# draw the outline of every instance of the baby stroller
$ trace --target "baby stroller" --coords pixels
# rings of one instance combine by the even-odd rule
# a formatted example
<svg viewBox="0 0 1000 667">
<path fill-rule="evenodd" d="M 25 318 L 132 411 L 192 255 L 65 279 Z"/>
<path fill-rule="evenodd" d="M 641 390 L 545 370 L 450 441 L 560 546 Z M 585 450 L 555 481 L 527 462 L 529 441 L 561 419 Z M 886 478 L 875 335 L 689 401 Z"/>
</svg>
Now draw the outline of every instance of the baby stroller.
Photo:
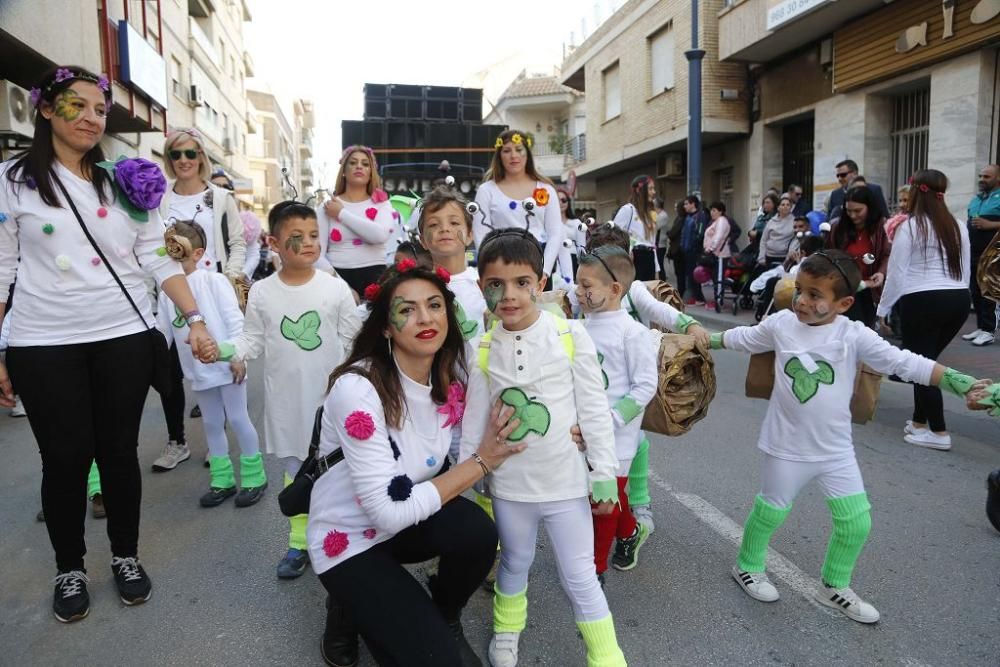
<svg viewBox="0 0 1000 667">
<path fill-rule="evenodd" d="M 752 243 L 732 256 L 729 265 L 729 269 L 733 274 L 733 289 L 737 296 L 737 307 L 734 311 L 734 315 L 738 313 L 738 309 L 749 310 L 754 307 L 754 295 L 750 292 L 749 287 L 757 262 L 757 248 Z"/>
</svg>

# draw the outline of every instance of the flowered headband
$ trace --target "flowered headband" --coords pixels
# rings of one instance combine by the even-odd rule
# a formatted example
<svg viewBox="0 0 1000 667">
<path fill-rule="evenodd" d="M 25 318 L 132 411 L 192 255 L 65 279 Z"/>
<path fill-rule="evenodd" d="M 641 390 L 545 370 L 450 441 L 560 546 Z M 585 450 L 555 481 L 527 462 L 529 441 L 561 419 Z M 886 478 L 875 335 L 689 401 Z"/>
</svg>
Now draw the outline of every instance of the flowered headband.
<svg viewBox="0 0 1000 667">
<path fill-rule="evenodd" d="M 640 178 L 638 182 L 633 186 L 633 190 L 638 193 L 645 187 L 650 180 L 649 176 L 645 176 Z"/>
<path fill-rule="evenodd" d="M 926 183 L 916 184 L 913 177 L 911 176 L 908 182 L 911 188 L 917 188 L 921 192 L 926 193 L 930 192 L 934 192 L 936 197 L 940 200 L 943 200 L 944 196 L 944 192 L 931 189 Z"/>
<path fill-rule="evenodd" d="M 41 87 L 32 87 L 29 94 L 32 105 L 37 108 L 40 102 L 43 98 L 48 96 L 56 85 L 67 81 L 76 80 L 86 81 L 95 84 L 104 92 L 106 96 L 110 93 L 110 85 L 109 80 L 106 75 L 102 74 L 98 76 L 82 71 L 77 71 L 66 67 L 62 67 L 57 69 L 52 79 L 48 81 Z"/>
<path fill-rule="evenodd" d="M 509 139 L 510 142 L 516 145 L 521 145 L 522 143 L 526 145 L 528 149 L 531 149 L 533 145 L 533 138 L 529 135 L 522 135 L 519 133 L 514 133 Z M 497 137 L 494 146 L 495 149 L 501 149 L 505 142 L 501 135 Z"/>
<path fill-rule="evenodd" d="M 376 159 L 372 148 L 362 145 L 353 145 L 346 147 L 343 151 L 339 163 L 343 164 L 350 155 L 355 152 L 363 152 L 368 155 L 370 159 L 374 162 Z"/>
<path fill-rule="evenodd" d="M 181 134 L 186 134 L 202 142 L 202 135 L 196 128 L 175 128 L 167 133 L 167 138 L 172 139 Z"/>
</svg>

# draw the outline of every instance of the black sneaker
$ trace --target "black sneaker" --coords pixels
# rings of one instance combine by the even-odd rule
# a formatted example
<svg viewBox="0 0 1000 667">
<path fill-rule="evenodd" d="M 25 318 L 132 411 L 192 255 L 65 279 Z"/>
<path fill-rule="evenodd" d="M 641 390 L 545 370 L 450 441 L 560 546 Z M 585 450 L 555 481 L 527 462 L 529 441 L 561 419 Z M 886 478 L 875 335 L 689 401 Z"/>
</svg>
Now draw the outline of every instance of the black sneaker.
<svg viewBox="0 0 1000 667">
<path fill-rule="evenodd" d="M 202 496 L 199 501 L 201 506 L 207 508 L 218 506 L 230 497 L 237 494 L 237 489 L 233 487 L 223 489 L 221 488 L 211 487 L 209 491 Z"/>
<path fill-rule="evenodd" d="M 130 606 L 142 603 L 150 599 L 152 590 L 150 580 L 136 557 L 128 557 L 124 558 L 112 557 L 111 566 L 122 603 Z"/>
<path fill-rule="evenodd" d="M 470 645 L 465 637 L 463 628 L 460 620 L 456 620 L 448 623 L 457 644 L 460 659 L 462 667 L 482 667 L 482 662 Z"/>
<path fill-rule="evenodd" d="M 635 531 L 631 537 L 617 540 L 612 560 L 612 565 L 615 569 L 626 571 L 634 568 L 638 563 L 638 554 L 639 550 L 648 537 L 648 530 L 643 524 L 637 523 Z"/>
<path fill-rule="evenodd" d="M 190 418 L 201 418 L 202 414 L 199 405 L 195 405 L 190 412 Z"/>
<path fill-rule="evenodd" d="M 331 667 L 354 667 L 359 661 L 359 642 L 357 630 L 349 613 L 328 595 L 326 602 L 327 615 L 324 633 L 321 640 L 321 654 L 325 663 Z"/>
<path fill-rule="evenodd" d="M 57 620 L 64 623 L 69 623 L 85 618 L 89 613 L 89 595 L 87 589 L 88 577 L 83 569 L 58 573 L 54 580 L 55 586 L 53 604 L 53 611 Z"/>
<path fill-rule="evenodd" d="M 1000 531 L 1000 469 L 996 469 L 988 476 L 987 485 L 988 493 L 986 507 L 987 516 L 990 522 L 996 530 Z"/>
<path fill-rule="evenodd" d="M 255 504 L 261 500 L 267 487 L 267 483 L 258 487 L 251 487 L 241 488 L 234 500 L 236 507 L 248 507 Z"/>
</svg>

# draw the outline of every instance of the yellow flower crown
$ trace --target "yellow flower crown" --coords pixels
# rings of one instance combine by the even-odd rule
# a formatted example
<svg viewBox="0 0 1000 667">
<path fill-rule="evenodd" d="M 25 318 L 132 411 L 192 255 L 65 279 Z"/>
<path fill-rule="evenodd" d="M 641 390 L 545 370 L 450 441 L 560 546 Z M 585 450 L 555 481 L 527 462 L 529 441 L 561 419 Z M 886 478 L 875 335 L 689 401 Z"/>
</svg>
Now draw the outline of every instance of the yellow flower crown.
<svg viewBox="0 0 1000 667">
<path fill-rule="evenodd" d="M 523 136 L 519 133 L 515 133 L 510 138 L 510 142 L 516 145 L 520 145 L 523 143 L 530 149 L 533 147 L 533 138 L 529 135 Z M 494 148 L 497 149 L 501 149 L 505 142 L 499 135 L 495 141 Z"/>
</svg>

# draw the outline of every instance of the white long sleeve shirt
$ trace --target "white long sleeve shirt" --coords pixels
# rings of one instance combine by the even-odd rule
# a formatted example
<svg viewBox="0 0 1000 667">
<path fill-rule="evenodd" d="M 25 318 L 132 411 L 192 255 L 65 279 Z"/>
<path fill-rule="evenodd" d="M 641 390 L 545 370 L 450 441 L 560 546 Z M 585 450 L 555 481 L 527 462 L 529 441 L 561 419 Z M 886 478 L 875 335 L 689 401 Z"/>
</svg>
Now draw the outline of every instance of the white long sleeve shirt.
<svg viewBox="0 0 1000 667">
<path fill-rule="evenodd" d="M 571 362 L 559 339 L 559 324 L 555 315 L 542 311 L 537 321 L 522 331 L 508 331 L 501 324 L 495 327 L 488 355 L 488 376 L 483 373 L 475 362 L 471 363 L 459 459 L 465 460 L 479 447 L 493 403 L 508 389 L 515 389 L 518 405 L 527 401 L 535 416 L 546 415 L 532 420 L 531 429 L 519 442 L 528 445 L 524 451 L 510 458 L 487 478 L 488 490 L 496 497 L 510 501 L 533 502 L 555 501 L 586 497 L 596 482 L 606 483 L 615 479 L 618 465 L 615 451 L 613 425 L 608 409 L 600 367 L 593 342 L 580 323 L 571 320 L 568 324 L 575 346 L 574 358 Z M 570 435 L 570 428 L 578 423 L 588 447 L 585 453 L 579 452 Z"/>
<path fill-rule="evenodd" d="M 625 476 L 638 448 L 642 418 L 646 407 L 655 395 L 658 383 L 657 360 L 658 353 L 657 340 L 650 330 L 630 317 L 626 311 L 594 312 L 584 320 L 584 326 L 594 342 L 606 385 L 606 395 L 615 431 L 616 455 L 619 462 L 618 477 Z"/>
<path fill-rule="evenodd" d="M 315 410 L 323 400 L 330 373 L 341 363 L 360 328 L 349 286 L 341 279 L 316 269 L 311 280 L 303 285 L 293 286 L 285 284 L 277 273 L 255 283 L 250 289 L 243 331 L 234 341 L 236 359 L 253 359 L 264 354 L 265 445 L 268 452 L 277 456 L 304 459 L 307 453 Z"/>
<path fill-rule="evenodd" d="M 313 568 L 319 575 L 349 558 L 391 538 L 397 533 L 428 518 L 441 508 L 441 496 L 430 481 L 440 470 L 447 458 L 453 428 L 444 426 L 446 419 L 432 399 L 430 386 L 419 384 L 399 372 L 407 414 L 400 429 L 386 425 L 383 406 L 372 384 L 361 375 L 347 374 L 337 380 L 324 403 L 319 454 L 324 456 L 341 447 L 346 458 L 318 480 L 312 490 L 307 531 L 308 550 Z"/>
<path fill-rule="evenodd" d="M 516 228 L 524 229 L 526 224 L 525 213 L 521 201 L 512 199 L 503 193 L 494 181 L 487 181 L 478 187 L 475 201 L 479 205 L 481 213 L 474 216 L 473 225 L 473 236 L 478 249 L 486 235 L 494 229 Z M 565 235 L 556 191 L 552 186 L 539 182 L 536 187 L 542 187 L 548 191 L 549 199 L 546 207 L 536 207 L 530 222 L 529 230 L 539 242 L 545 245 L 543 265 L 543 273 L 552 275 Z"/>
<path fill-rule="evenodd" d="M 877 309 L 877 316 L 883 317 L 889 314 L 894 304 L 905 294 L 935 290 L 968 289 L 971 269 L 970 244 L 967 226 L 964 222 L 955 221 L 960 233 L 961 278 L 957 280 L 950 275 L 945 257 L 938 245 L 938 237 L 930 221 L 926 221 L 926 242 L 920 235 L 915 218 L 911 217 L 897 227 L 889 257 L 882 296 Z"/>
<path fill-rule="evenodd" d="M 234 290 L 228 278 L 215 271 L 197 270 L 185 277 L 211 336 L 218 341 L 231 340 L 239 336 L 243 329 L 244 317 L 239 308 Z M 200 391 L 233 383 L 232 373 L 228 361 L 205 364 L 194 359 L 188 340 L 190 330 L 184 317 L 163 291 L 158 295 L 157 325 L 167 340 L 168 346 L 172 343 L 176 344 L 180 363 L 185 377 L 191 382 L 192 389 Z"/>
<path fill-rule="evenodd" d="M 332 267 L 340 269 L 351 269 L 386 264 L 386 252 L 395 252 L 395 242 L 389 243 L 396 226 L 395 212 L 388 200 L 376 204 L 369 198 L 361 202 L 347 202 L 342 200 L 344 205 L 337 220 L 332 220 L 327 216 L 323 204 L 316 209 L 321 248 L 321 252 Z M 325 268 L 317 263 L 317 268 Z"/>
<path fill-rule="evenodd" d="M 163 247 L 164 226 L 156 209 L 149 212 L 148 222 L 136 222 L 112 201 L 102 205 L 92 185 L 55 161 L 52 168 L 68 191 L 92 235 L 141 312 L 145 323 L 141 322 L 110 273 L 91 246 L 68 204 L 58 209 L 44 204 L 37 190 L 12 184 L 6 175 L 13 162 L 0 164 L 0 259 L 0 302 L 5 302 L 16 275 L 18 296 L 13 305 L 9 345 L 13 347 L 76 344 L 110 339 L 137 333 L 156 325 L 144 281 L 148 273 L 158 283 L 183 273 L 177 262 L 156 252 Z M 64 201 L 61 192 L 55 187 L 59 202 Z"/>
<path fill-rule="evenodd" d="M 646 227 L 635 206 L 628 203 L 619 208 L 613 220 L 614 224 L 628 233 L 633 246 L 637 245 L 642 246 L 651 247 L 655 247 L 655 228 L 651 233 L 647 233 Z"/>
<path fill-rule="evenodd" d="M 863 362 L 881 374 L 897 374 L 902 380 L 928 385 L 936 362 L 891 345 L 862 323 L 839 316 L 829 325 L 811 326 L 799 322 L 793 311 L 785 310 L 768 317 L 756 326 L 729 329 L 723 333 L 724 348 L 754 353 L 775 351 L 775 382 L 757 445 L 762 451 L 779 458 L 798 461 L 823 461 L 854 456 L 850 407 L 858 365 Z"/>
</svg>

